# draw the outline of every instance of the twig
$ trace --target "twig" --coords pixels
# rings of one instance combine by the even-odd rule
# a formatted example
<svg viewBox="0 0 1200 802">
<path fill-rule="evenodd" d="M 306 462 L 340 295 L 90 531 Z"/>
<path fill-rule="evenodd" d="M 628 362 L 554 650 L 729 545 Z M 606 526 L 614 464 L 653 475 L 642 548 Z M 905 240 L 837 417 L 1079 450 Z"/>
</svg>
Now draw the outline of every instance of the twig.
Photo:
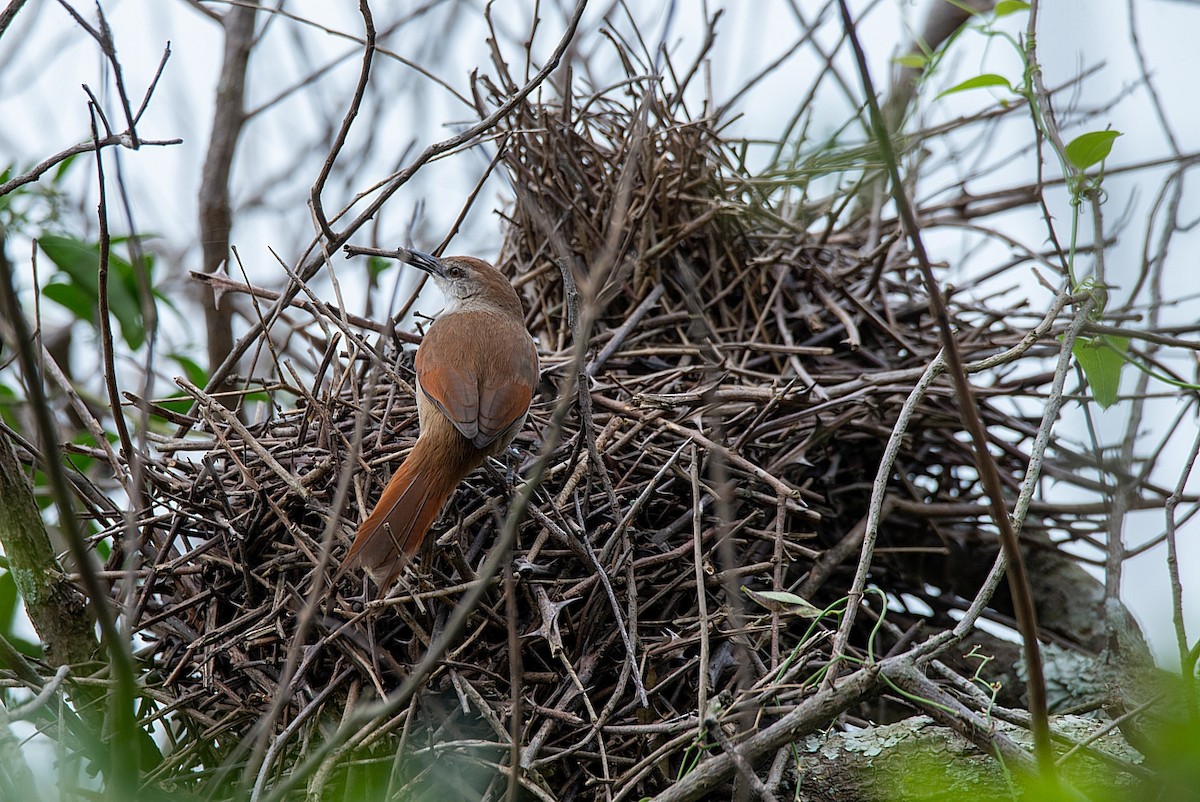
<svg viewBox="0 0 1200 802">
<path fill-rule="evenodd" d="M 352 125 L 359 112 L 365 93 L 376 48 L 376 33 L 373 17 L 367 0 L 359 0 L 359 11 L 364 23 L 365 40 L 359 77 L 347 111 L 326 157 L 310 190 L 310 203 L 314 217 L 321 232 L 330 244 L 338 238 L 332 230 L 323 210 L 321 196 L 333 166 L 344 145 Z"/>
<path fill-rule="evenodd" d="M 141 144 L 135 128 L 136 119 L 131 106 L 124 81 L 122 67 L 117 55 L 115 42 L 102 6 L 96 4 L 97 28 L 90 26 L 77 11 L 64 0 L 59 0 L 60 4 L 75 20 L 98 44 L 112 68 L 114 82 L 125 118 L 131 148 L 137 150 Z"/>
<path fill-rule="evenodd" d="M 862 540 L 859 562 L 849 591 L 846 608 L 833 643 L 829 670 L 822 684 L 830 687 L 836 678 L 836 667 L 844 656 L 870 571 L 874 548 L 882 518 L 888 486 L 891 482 L 893 467 L 913 415 L 929 387 L 945 368 L 944 349 L 929 364 L 924 373 L 907 397 L 894 424 L 874 479 Z"/>
<path fill-rule="evenodd" d="M 104 382 L 107 391 L 114 424 L 121 446 L 121 453 L 127 463 L 132 463 L 137 457 L 126 423 L 116 376 L 112 329 L 112 318 L 110 313 L 108 284 L 109 274 L 110 241 L 107 214 L 107 198 L 102 155 L 97 145 L 96 167 L 99 197 L 97 215 L 99 223 L 97 290 L 98 300 L 97 321 L 100 337 Z M 89 104 L 92 113 L 91 122 L 94 143 L 99 142 L 95 115 L 96 107 Z M 133 495 L 127 483 L 128 476 L 124 471 L 117 475 L 121 477 L 128 494 Z"/>
<path fill-rule="evenodd" d="M 310 490 L 302 485 L 293 474 L 286 470 L 275 458 L 224 405 L 185 378 L 176 376 L 175 382 L 198 402 L 199 406 L 217 418 L 231 430 L 262 459 L 265 465 L 296 495 L 307 503 L 314 501 Z"/>
<path fill-rule="evenodd" d="M 739 748 L 741 757 L 751 764 L 805 734 L 823 726 L 833 716 L 846 709 L 872 690 L 879 681 L 879 672 L 890 670 L 893 664 L 910 659 L 906 656 L 887 659 L 876 665 L 864 667 L 842 679 L 835 688 L 824 688 L 801 702 L 791 711 L 772 724 L 741 742 Z M 666 790 L 652 798 L 651 802 L 690 802 L 712 791 L 736 770 L 733 756 L 726 752 L 706 759 Z"/>
<path fill-rule="evenodd" d="M 17 175 L 0 185 L 0 197 L 10 194 L 15 189 L 38 180 L 42 175 L 73 156 L 112 146 L 133 147 L 133 141 L 128 131 L 117 134 L 109 135 L 96 140 L 90 139 L 65 149 L 45 159 L 24 173 Z M 161 140 L 139 140 L 138 146 L 158 146 L 162 147 L 182 144 L 184 140 L 177 138 Z"/>
</svg>

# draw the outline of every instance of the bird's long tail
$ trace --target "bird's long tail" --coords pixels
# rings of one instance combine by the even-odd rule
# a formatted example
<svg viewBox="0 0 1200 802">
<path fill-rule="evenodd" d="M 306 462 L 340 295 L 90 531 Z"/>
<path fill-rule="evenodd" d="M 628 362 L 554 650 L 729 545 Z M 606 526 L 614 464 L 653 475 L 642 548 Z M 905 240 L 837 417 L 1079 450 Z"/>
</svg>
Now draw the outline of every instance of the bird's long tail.
<svg viewBox="0 0 1200 802">
<path fill-rule="evenodd" d="M 390 479 L 373 511 L 362 523 L 339 571 L 337 577 L 350 567 L 361 567 L 373 577 L 382 593 L 400 573 L 408 559 L 420 548 L 430 527 L 444 504 L 464 477 L 477 466 L 460 448 L 438 448 L 433 438 L 421 437 L 405 461 Z"/>
</svg>

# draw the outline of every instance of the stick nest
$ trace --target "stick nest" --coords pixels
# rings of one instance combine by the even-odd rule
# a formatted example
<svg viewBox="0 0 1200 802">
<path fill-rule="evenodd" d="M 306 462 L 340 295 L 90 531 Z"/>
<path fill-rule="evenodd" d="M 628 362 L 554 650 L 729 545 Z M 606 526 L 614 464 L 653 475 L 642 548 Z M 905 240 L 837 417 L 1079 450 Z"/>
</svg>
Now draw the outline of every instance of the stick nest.
<svg viewBox="0 0 1200 802">
<path fill-rule="evenodd" d="M 501 577 L 492 579 L 462 634 L 403 709 L 373 722 L 306 779 L 310 787 L 372 788 L 380 776 L 443 799 L 503 796 L 515 731 L 527 790 L 544 799 L 634 799 L 661 790 L 715 741 L 698 736 L 701 721 L 742 734 L 766 728 L 812 695 L 830 666 L 837 617 L 814 611 L 844 608 L 859 557 L 872 483 L 905 399 L 941 349 L 924 290 L 895 220 L 868 216 L 870 191 L 814 199 L 806 171 L 752 176 L 713 117 L 691 118 L 675 91 L 634 82 L 559 106 L 524 104 L 505 122 L 499 140 L 516 191 L 498 264 L 518 285 L 543 356 L 543 382 L 513 460 L 478 471 L 455 494 L 416 563 L 384 599 L 353 573 L 326 588 L 354 530 L 417 436 L 410 347 L 391 335 L 381 342 L 319 310 L 298 311 L 319 357 L 305 370 L 280 353 L 274 380 L 256 388 L 266 422 L 244 426 L 201 390 L 188 438 L 164 444 L 150 459 L 150 491 L 159 514 L 144 525 L 150 568 L 133 625 L 146 644 L 139 657 L 159 670 L 162 704 L 173 706 L 168 768 L 221 762 L 282 778 L 355 709 L 398 688 L 472 585 L 539 453 L 547 460 Z M 951 384 L 935 379 L 909 419 L 888 485 L 864 608 L 840 663 L 886 653 L 919 620 L 927 633 L 950 629 L 996 558 L 997 543 Z M 1057 352 L 1053 325 L 1025 340 L 1044 315 L 1008 294 L 958 286 L 946 298 L 965 359 L 972 365 L 1023 346 L 972 377 L 1010 503 L 1016 497 L 1047 383 L 1046 356 Z M 1102 528 L 1098 508 L 1038 502 L 1024 535 L 1055 555 L 1053 541 L 1087 538 Z M 1044 467 L 1046 475 L 1091 491 L 1068 450 L 1058 449 Z M 903 701 L 885 697 L 851 708 L 850 715 L 876 719 L 903 714 Z M 988 616 L 1006 623 L 1011 613 L 1003 591 L 992 600 Z M 265 716 L 266 734 L 234 748 Z M 337 483 L 349 470 L 354 478 L 339 500 Z"/>
</svg>

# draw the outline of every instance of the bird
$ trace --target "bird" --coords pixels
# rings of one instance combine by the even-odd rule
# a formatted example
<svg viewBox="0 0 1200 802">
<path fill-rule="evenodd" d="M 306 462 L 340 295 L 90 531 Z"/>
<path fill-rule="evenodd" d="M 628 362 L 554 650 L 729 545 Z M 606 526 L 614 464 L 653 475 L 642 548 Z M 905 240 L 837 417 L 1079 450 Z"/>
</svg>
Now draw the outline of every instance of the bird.
<svg viewBox="0 0 1200 802">
<path fill-rule="evenodd" d="M 416 388 L 419 434 L 416 444 L 387 484 L 378 502 L 360 525 L 334 581 L 348 568 L 360 567 L 375 580 L 381 593 L 394 581 L 424 541 L 433 522 L 463 479 L 489 458 L 501 455 L 524 426 L 539 376 L 539 360 L 535 342 L 525 326 L 522 303 L 514 287 L 501 271 L 483 260 L 467 256 L 437 257 L 407 248 L 390 251 L 355 248 L 350 253 L 387 254 L 428 273 L 444 295 L 448 305 L 426 331 L 415 355 Z"/>
</svg>

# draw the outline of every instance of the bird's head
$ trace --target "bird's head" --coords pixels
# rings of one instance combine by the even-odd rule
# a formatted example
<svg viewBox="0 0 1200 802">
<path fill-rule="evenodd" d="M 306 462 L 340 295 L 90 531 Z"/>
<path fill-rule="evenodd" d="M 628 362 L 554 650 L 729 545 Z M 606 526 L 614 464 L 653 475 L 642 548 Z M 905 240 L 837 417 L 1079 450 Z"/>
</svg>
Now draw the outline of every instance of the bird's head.
<svg viewBox="0 0 1200 802">
<path fill-rule="evenodd" d="M 430 274 L 449 303 L 448 311 L 460 311 L 491 308 L 523 319 L 523 312 L 518 295 L 507 278 L 493 266 L 477 258 L 466 256 L 437 257 L 421 252 L 404 249 L 398 252 L 403 261 Z"/>
</svg>

